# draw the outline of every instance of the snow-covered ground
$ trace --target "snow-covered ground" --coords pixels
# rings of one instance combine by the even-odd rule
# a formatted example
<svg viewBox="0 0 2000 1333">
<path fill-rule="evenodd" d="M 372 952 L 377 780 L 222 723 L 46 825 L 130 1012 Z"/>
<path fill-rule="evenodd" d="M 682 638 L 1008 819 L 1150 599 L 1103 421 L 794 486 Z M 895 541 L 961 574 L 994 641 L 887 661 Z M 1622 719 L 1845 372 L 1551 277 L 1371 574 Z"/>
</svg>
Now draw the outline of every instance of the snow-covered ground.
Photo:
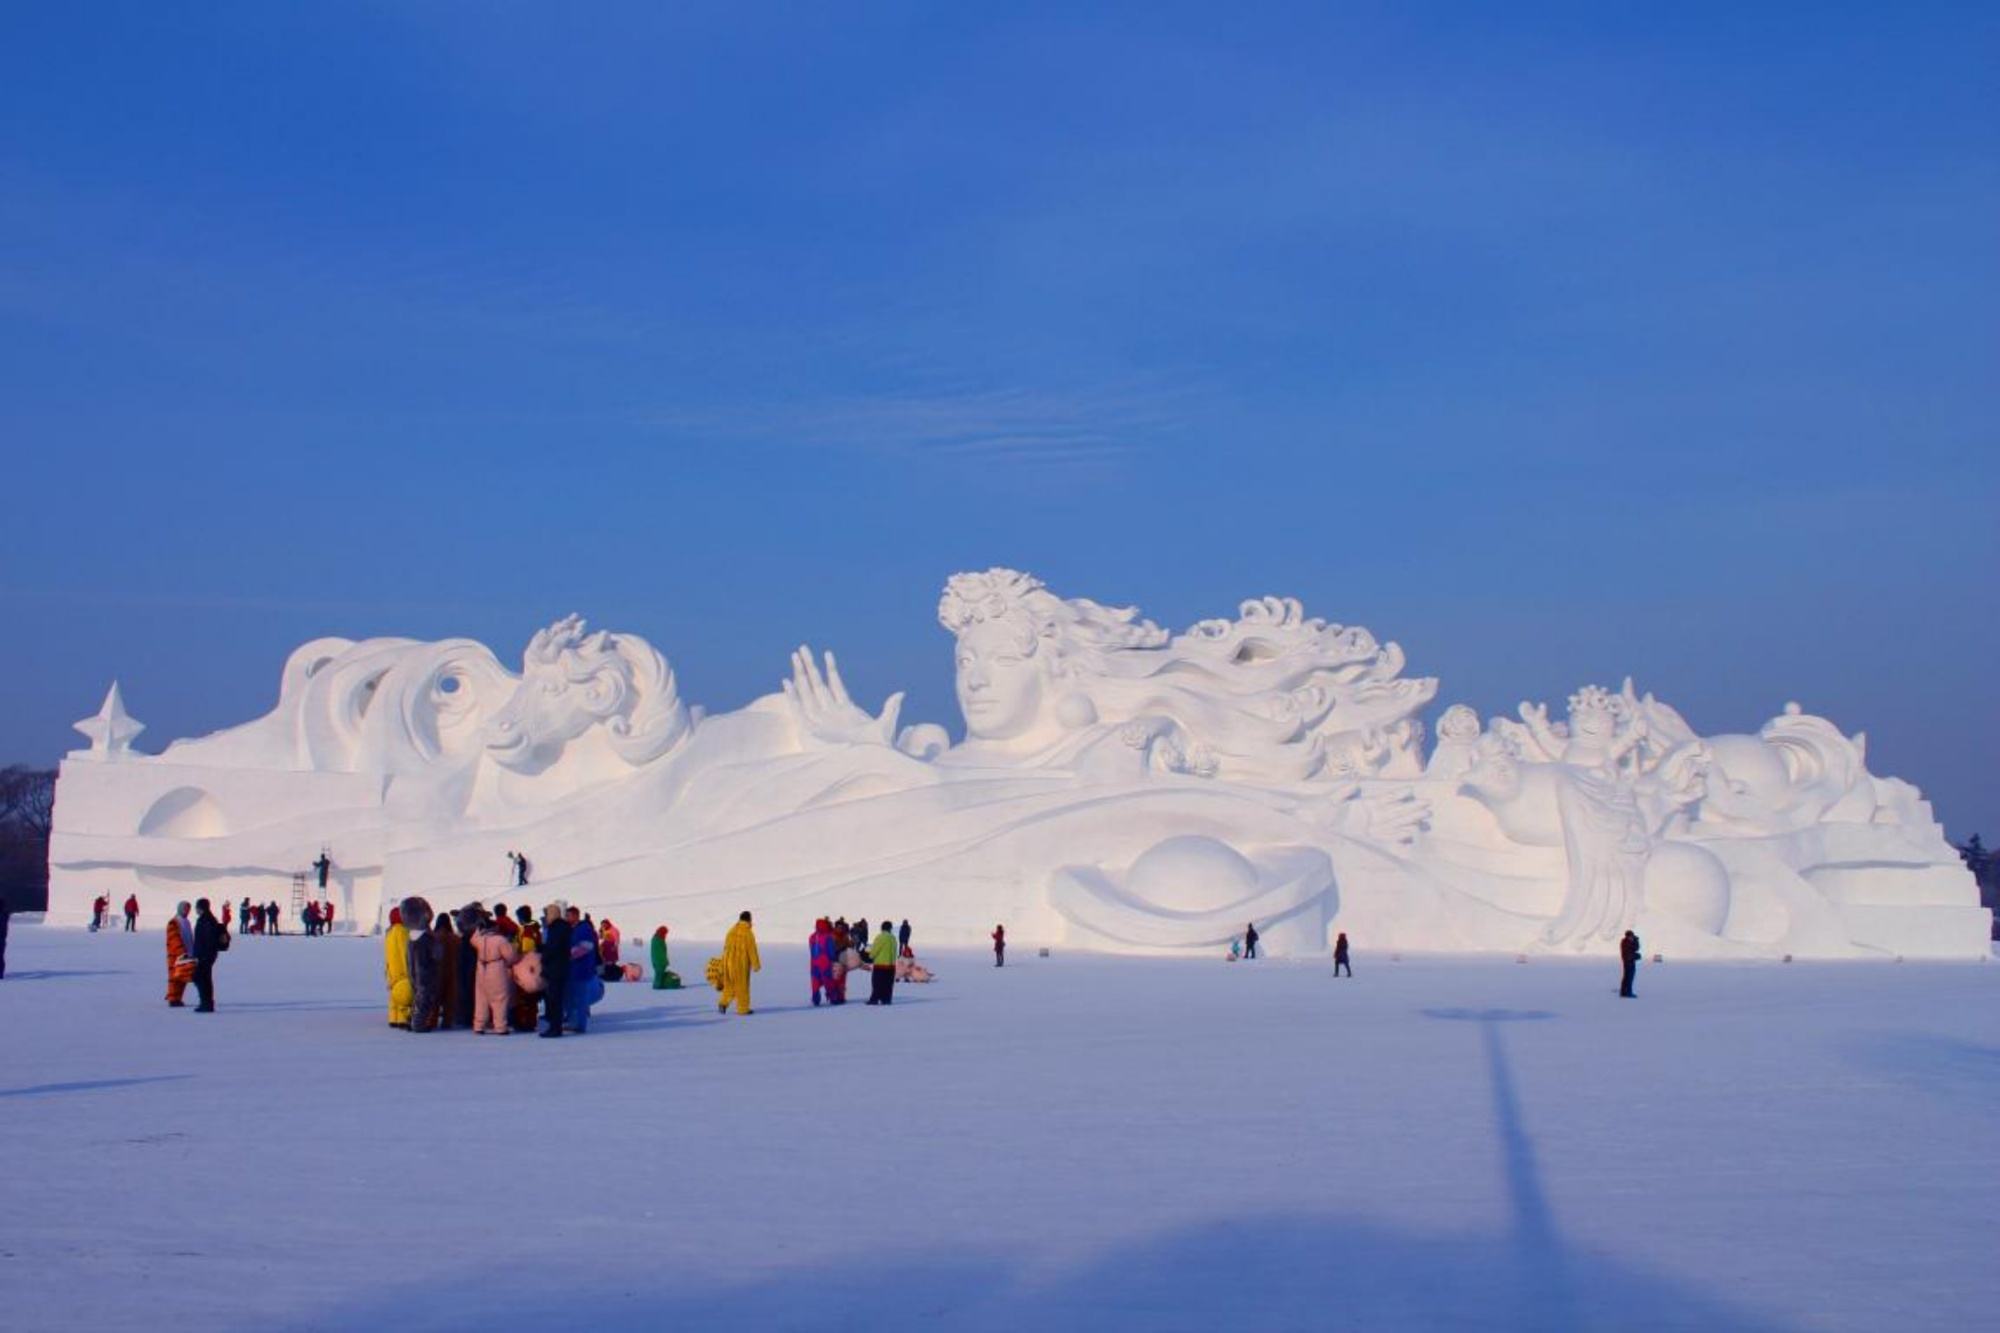
<svg viewBox="0 0 2000 1333">
<path fill-rule="evenodd" d="M 811 1329 L 888 1326 L 1028 1330 L 1080 1328 L 1993 1328 L 2000 1302 L 1993 1229 L 2000 1210 L 2000 964 L 1674 965 L 1642 968 L 1637 1002 L 1615 998 L 1615 964 L 1391 959 L 1359 952 L 1352 982 L 1319 965 L 1018 956 L 1001 972 L 978 954 L 938 954 L 935 985 L 902 988 L 893 1010 L 809 1007 L 802 945 L 766 938 L 754 1017 L 719 1019 L 709 991 L 614 987 L 589 1036 L 560 1042 L 396 1033 L 384 1025 L 378 940 L 241 939 L 219 968 L 217 1015 L 165 1009 L 159 922 L 137 937 L 16 927 L 0 995 L 0 1325 L 9 1328 L 472 1328 L 500 1316 L 526 1327 Z M 709 949 L 682 942 L 675 963 L 694 980 Z"/>
</svg>

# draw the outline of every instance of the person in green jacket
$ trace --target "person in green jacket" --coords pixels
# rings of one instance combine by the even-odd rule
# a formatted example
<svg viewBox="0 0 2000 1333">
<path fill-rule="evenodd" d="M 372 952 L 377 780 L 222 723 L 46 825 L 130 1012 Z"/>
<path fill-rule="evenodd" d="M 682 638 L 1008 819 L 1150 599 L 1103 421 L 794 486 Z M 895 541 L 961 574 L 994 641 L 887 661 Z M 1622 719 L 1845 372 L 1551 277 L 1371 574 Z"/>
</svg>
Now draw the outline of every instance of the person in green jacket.
<svg viewBox="0 0 2000 1333">
<path fill-rule="evenodd" d="M 653 989 L 674 989 L 680 986 L 679 978 L 670 970 L 667 941 L 668 928 L 662 925 L 657 927 L 651 940 L 650 949 L 651 963 L 654 975 Z"/>
<path fill-rule="evenodd" d="M 871 993 L 868 1005 L 891 1005 L 895 978 L 895 965 L 899 948 L 897 936 L 889 926 L 889 918 L 884 918 L 881 929 L 870 945 L 871 975 Z"/>
</svg>

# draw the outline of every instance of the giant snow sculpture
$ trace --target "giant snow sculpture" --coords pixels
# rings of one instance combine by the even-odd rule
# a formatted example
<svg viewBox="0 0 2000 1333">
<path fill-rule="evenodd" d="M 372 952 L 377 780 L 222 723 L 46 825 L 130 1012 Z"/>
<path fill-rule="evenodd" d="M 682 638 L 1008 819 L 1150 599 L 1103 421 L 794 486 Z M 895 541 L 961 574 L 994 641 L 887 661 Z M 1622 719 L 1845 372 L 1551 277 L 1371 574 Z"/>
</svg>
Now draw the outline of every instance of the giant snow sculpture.
<svg viewBox="0 0 2000 1333">
<path fill-rule="evenodd" d="M 558 897 L 697 937 L 718 934 L 745 907 L 781 934 L 825 914 L 913 919 L 931 943 L 979 944 L 999 921 L 1016 941 L 1134 952 L 1213 952 L 1254 920 L 1273 954 L 1320 953 L 1336 929 L 1379 950 L 1602 951 L 1632 926 L 1653 946 L 1688 956 L 1983 956 L 1990 916 L 1916 789 L 1867 772 L 1862 742 L 1791 706 L 1754 736 L 1702 737 L 1652 696 L 1585 685 L 1557 721 L 1539 704 L 1485 724 L 1462 704 L 1444 710 L 1427 753 L 1421 720 L 1438 682 L 1404 676 L 1401 648 L 1268 597 L 1174 635 L 1131 611 L 1058 596 L 1027 574 L 996 569 L 950 578 L 938 614 L 953 639 L 963 740 L 930 723 L 898 729 L 900 694 L 872 714 L 851 700 L 833 658 L 798 650 L 780 691 L 718 716 L 684 704 L 667 660 L 643 640 L 565 619 L 534 635 L 516 676 L 476 642 L 322 639 L 303 646 L 286 663 L 277 708 L 254 722 L 142 756 L 116 688 L 61 771 L 51 853 L 51 914 L 78 923 L 98 893 L 268 899 L 327 848 L 338 921 L 373 927 L 387 902 L 415 892 L 442 903 L 509 896 L 509 851 L 530 858 L 534 901 Z"/>
</svg>

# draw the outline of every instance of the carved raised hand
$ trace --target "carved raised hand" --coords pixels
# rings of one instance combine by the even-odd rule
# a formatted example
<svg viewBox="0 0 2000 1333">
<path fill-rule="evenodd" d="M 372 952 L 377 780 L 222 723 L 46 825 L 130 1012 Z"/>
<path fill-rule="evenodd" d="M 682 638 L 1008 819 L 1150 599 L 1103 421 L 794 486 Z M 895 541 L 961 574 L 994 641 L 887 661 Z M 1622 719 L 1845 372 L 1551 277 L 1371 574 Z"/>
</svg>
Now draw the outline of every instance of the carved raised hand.
<svg viewBox="0 0 2000 1333">
<path fill-rule="evenodd" d="M 803 645 L 792 653 L 792 676 L 781 685 L 803 735 L 825 744 L 894 744 L 897 721 L 904 696 L 900 691 L 887 698 L 880 716 L 872 716 L 851 700 L 831 650 L 826 653 L 823 674 L 810 649 Z"/>
</svg>

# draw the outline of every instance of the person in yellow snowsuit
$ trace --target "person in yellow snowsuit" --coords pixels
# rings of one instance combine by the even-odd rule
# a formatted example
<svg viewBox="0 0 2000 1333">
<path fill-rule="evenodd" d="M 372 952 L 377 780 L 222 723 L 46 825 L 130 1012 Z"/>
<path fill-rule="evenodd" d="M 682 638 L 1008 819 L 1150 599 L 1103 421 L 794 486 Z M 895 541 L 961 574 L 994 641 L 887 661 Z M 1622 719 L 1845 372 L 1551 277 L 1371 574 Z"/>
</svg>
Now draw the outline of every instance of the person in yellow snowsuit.
<svg viewBox="0 0 2000 1333">
<path fill-rule="evenodd" d="M 391 908 L 389 916 L 389 926 L 384 938 L 385 977 L 389 992 L 388 1021 L 391 1026 L 408 1029 L 412 1017 L 413 991 L 408 962 L 409 933 L 402 921 L 399 908 Z"/>
<path fill-rule="evenodd" d="M 761 970 L 761 961 L 751 922 L 751 912 L 744 911 L 725 939 L 723 958 L 724 983 L 717 1012 L 726 1012 L 731 1001 L 735 1002 L 738 1014 L 745 1015 L 753 1012 L 751 1005 L 751 974 Z"/>
</svg>

